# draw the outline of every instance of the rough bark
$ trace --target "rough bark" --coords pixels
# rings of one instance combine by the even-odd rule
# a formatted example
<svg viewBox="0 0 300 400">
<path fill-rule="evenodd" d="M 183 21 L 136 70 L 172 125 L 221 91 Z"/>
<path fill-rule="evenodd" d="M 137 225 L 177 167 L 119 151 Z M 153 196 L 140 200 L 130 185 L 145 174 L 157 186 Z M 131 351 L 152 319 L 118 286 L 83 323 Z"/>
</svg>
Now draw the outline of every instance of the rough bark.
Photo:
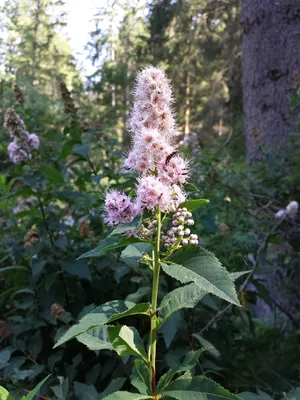
<svg viewBox="0 0 300 400">
<path fill-rule="evenodd" d="M 244 92 L 244 106 L 246 145 L 247 156 L 249 161 L 261 158 L 261 146 L 270 149 L 280 148 L 284 152 L 284 142 L 294 130 L 294 122 L 290 116 L 290 99 L 293 88 L 293 77 L 296 73 L 300 73 L 300 0 L 242 0 L 242 16 L 241 21 L 243 29 L 243 70 Z"/>
<path fill-rule="evenodd" d="M 190 134 L 190 73 L 191 72 L 187 71 L 186 76 L 185 96 L 185 127 L 184 131 L 185 137 L 188 137 Z"/>
</svg>

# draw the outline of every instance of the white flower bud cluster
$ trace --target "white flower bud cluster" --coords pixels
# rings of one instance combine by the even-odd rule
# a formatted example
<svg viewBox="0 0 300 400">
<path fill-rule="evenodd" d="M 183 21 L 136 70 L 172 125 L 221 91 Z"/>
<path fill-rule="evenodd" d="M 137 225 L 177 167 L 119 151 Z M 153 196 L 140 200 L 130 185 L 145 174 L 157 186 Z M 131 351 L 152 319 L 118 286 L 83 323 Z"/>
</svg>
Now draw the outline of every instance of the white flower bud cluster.
<svg viewBox="0 0 300 400">
<path fill-rule="evenodd" d="M 276 219 L 282 219 L 286 217 L 288 217 L 292 219 L 295 219 L 296 216 L 298 211 L 299 205 L 297 201 L 291 201 L 286 207 L 285 209 L 281 209 L 274 215 Z"/>
<path fill-rule="evenodd" d="M 154 218 L 151 222 L 150 218 L 147 218 L 143 220 L 143 225 L 139 233 L 141 235 L 138 237 L 143 238 L 149 238 L 153 236 L 153 235 L 157 230 L 156 226 L 157 224 L 157 220 L 155 219 Z"/>
<path fill-rule="evenodd" d="M 162 234 L 162 240 L 167 248 L 176 243 L 180 243 L 180 245 L 187 245 L 189 244 L 194 245 L 198 245 L 199 241 L 198 240 L 198 236 L 195 234 L 191 234 L 190 229 L 185 227 L 185 225 L 190 226 L 194 225 L 194 221 L 192 218 L 192 213 L 185 208 L 180 208 L 173 216 L 171 229 L 165 234 Z"/>
</svg>

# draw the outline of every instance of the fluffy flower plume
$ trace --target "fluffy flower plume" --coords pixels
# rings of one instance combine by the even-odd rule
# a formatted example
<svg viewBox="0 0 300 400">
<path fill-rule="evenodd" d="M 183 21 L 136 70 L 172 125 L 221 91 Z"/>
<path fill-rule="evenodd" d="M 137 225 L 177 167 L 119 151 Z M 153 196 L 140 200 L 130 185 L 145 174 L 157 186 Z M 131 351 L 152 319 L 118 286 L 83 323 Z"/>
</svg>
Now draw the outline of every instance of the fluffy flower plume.
<svg viewBox="0 0 300 400">
<path fill-rule="evenodd" d="M 135 101 L 130 121 L 130 127 L 133 132 L 139 134 L 145 129 L 155 129 L 160 133 L 162 137 L 169 136 L 174 133 L 175 123 L 171 108 L 172 100 L 172 94 L 170 84 L 164 72 L 156 68 L 150 67 L 145 69 L 138 75 L 134 92 L 135 96 Z"/>
<path fill-rule="evenodd" d="M 39 139 L 37 135 L 28 133 L 24 124 L 22 120 L 15 112 L 12 108 L 8 108 L 5 115 L 4 127 L 8 129 L 11 137 L 13 141 L 9 144 L 8 148 L 9 156 L 12 161 L 17 164 L 32 158 L 32 151 L 38 149 L 40 144 Z"/>
<path fill-rule="evenodd" d="M 112 191 L 107 194 L 105 204 L 105 220 L 107 224 L 112 225 L 129 222 L 144 209 L 153 211 L 158 207 L 164 212 L 176 211 L 178 207 L 185 199 L 185 195 L 180 186 L 187 181 L 189 170 L 187 161 L 180 157 L 172 144 L 172 138 L 175 133 L 175 122 L 172 110 L 172 93 L 170 84 L 165 74 L 162 70 L 152 67 L 145 69 L 138 75 L 134 92 L 135 100 L 129 124 L 132 135 L 133 146 L 124 161 L 125 168 L 140 174 L 138 181 L 136 198 L 134 202 L 123 193 Z"/>
</svg>

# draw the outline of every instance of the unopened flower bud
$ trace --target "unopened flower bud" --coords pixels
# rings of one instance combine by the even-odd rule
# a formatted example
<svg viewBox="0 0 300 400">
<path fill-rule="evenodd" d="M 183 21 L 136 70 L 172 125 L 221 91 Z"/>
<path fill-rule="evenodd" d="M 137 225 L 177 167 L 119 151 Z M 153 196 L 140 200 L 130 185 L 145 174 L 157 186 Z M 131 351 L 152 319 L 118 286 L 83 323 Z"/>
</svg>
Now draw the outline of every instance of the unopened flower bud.
<svg viewBox="0 0 300 400">
<path fill-rule="evenodd" d="M 192 219 L 188 219 L 186 222 L 188 226 L 190 226 L 194 225 L 194 220 Z"/>
<path fill-rule="evenodd" d="M 80 220 L 79 225 L 79 233 L 81 238 L 88 238 L 92 236 L 92 232 L 90 230 L 90 225 L 88 220 Z"/>
<path fill-rule="evenodd" d="M 222 221 L 219 225 L 219 228 L 224 235 L 228 235 L 230 232 L 228 225 L 223 222 Z"/>
<path fill-rule="evenodd" d="M 56 303 L 53 303 L 51 307 L 51 311 L 52 315 L 59 319 L 60 318 L 61 318 L 65 311 L 65 310 L 60 304 Z"/>
<path fill-rule="evenodd" d="M 189 241 L 186 239 L 182 239 L 181 244 L 184 245 L 188 245 Z"/>
<path fill-rule="evenodd" d="M 28 248 L 29 247 L 33 247 L 39 240 L 39 233 L 37 229 L 35 228 L 31 228 L 26 234 L 24 237 L 24 247 Z"/>
<path fill-rule="evenodd" d="M 9 325 L 4 321 L 2 320 L 0 320 L 0 338 L 6 338 L 10 336 L 11 334 L 11 329 Z"/>
<path fill-rule="evenodd" d="M 189 228 L 186 228 L 184 232 L 185 235 L 190 235 L 190 231 L 191 232 Z"/>
</svg>

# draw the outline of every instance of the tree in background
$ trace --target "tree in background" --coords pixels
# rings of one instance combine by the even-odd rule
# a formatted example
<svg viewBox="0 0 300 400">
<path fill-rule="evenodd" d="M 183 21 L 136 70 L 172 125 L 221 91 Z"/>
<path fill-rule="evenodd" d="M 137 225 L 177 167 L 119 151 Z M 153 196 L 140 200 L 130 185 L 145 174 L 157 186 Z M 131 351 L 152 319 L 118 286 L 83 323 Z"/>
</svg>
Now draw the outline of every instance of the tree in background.
<svg viewBox="0 0 300 400">
<path fill-rule="evenodd" d="M 217 3 L 206 0 L 190 1 L 179 0 L 175 2 L 161 1 L 154 4 L 151 9 L 150 18 L 151 46 L 154 57 L 155 63 L 160 62 L 164 65 L 175 84 L 176 91 L 175 96 L 178 103 L 178 108 L 181 132 L 188 136 L 192 131 L 196 131 L 204 141 L 209 143 L 212 135 L 219 136 L 229 133 L 228 122 L 232 123 L 234 113 L 240 115 L 241 84 L 239 10 L 239 2 L 235 1 L 229 5 L 227 1 L 221 1 Z"/>
<path fill-rule="evenodd" d="M 128 144 L 127 123 L 130 105 L 130 88 L 136 72 L 142 65 L 151 61 L 146 52 L 147 41 L 149 36 L 147 30 L 145 16 L 146 6 L 138 1 L 129 0 L 125 1 L 111 1 L 105 6 L 99 8 L 95 19 L 95 29 L 91 33 L 91 37 L 88 46 L 90 50 L 90 56 L 97 69 L 93 75 L 89 77 L 89 83 L 90 90 L 96 93 L 97 97 L 98 110 L 102 113 L 101 124 L 109 129 L 114 124 L 119 141 L 124 142 Z"/>
<path fill-rule="evenodd" d="M 127 144 L 128 140 L 126 127 L 131 96 L 129 88 L 135 74 L 145 64 L 161 65 L 168 73 L 174 83 L 175 90 L 176 108 L 179 119 L 179 132 L 188 137 L 192 131 L 196 132 L 203 142 L 211 143 L 212 138 L 230 133 L 230 127 L 234 124 L 234 133 L 242 131 L 240 123 L 242 113 L 241 102 L 241 52 L 239 18 L 239 1 L 235 0 L 233 4 L 223 1 L 217 3 L 206 0 L 178 1 L 163 1 L 151 2 L 148 6 L 132 0 L 130 1 L 111 1 L 108 7 L 100 8 L 96 20 L 96 29 L 92 33 L 89 45 L 92 59 L 99 68 L 90 80 L 90 88 L 98 94 L 98 101 L 102 115 L 102 122 L 105 126 L 113 121 L 117 122 L 118 137 Z M 117 31 L 111 28 L 119 24 Z"/>
<path fill-rule="evenodd" d="M 4 22 L 2 39 L 0 43 L 1 63 L 0 79 L 3 83 L 2 87 L 10 88 L 10 93 L 2 92 L 2 101 L 8 98 L 11 106 L 13 101 L 12 90 L 15 83 L 20 86 L 32 108 L 33 114 L 30 121 L 31 124 L 38 123 L 37 119 L 43 119 L 46 113 L 51 115 L 53 122 L 62 117 L 60 98 L 59 84 L 62 80 L 69 86 L 80 86 L 80 77 L 75 65 L 70 47 L 67 41 L 63 38 L 61 30 L 64 25 L 63 2 L 51 0 L 6 0 L 0 11 L 1 18 Z"/>
<path fill-rule="evenodd" d="M 243 51 L 244 101 L 245 125 L 247 154 L 249 161 L 254 160 L 261 156 L 262 148 L 274 148 L 280 146 L 284 150 L 284 142 L 292 133 L 295 127 L 295 123 L 290 115 L 290 102 L 294 84 L 293 80 L 300 74 L 300 33 L 299 29 L 300 19 L 300 9 L 298 0 L 280 0 L 275 2 L 271 0 L 260 1 L 256 0 L 242 0 Z"/>
</svg>

